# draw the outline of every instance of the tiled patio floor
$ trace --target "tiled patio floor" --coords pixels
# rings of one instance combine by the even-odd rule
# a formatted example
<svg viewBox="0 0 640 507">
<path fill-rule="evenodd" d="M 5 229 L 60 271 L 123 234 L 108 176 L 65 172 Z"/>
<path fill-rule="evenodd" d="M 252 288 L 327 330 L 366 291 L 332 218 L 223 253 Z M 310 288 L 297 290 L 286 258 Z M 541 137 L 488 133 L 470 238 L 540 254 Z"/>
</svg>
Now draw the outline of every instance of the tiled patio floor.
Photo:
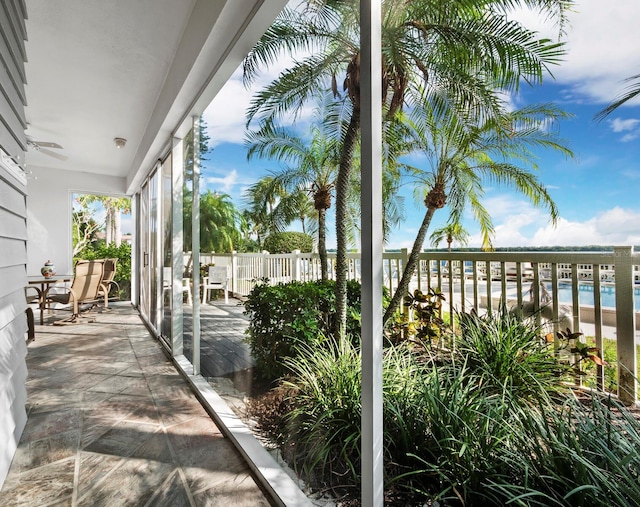
<svg viewBox="0 0 640 507">
<path fill-rule="evenodd" d="M 118 305 L 113 310 L 98 314 L 96 322 L 65 326 L 37 326 L 36 341 L 28 345 L 28 421 L 10 471 L 0 494 L 0 505 L 47 506 L 77 505 L 100 506 L 134 505 L 139 506 L 267 506 L 269 502 L 254 481 L 247 466 L 230 441 L 223 436 L 161 350 L 160 344 L 151 337 L 136 312 L 129 305 Z"/>
</svg>

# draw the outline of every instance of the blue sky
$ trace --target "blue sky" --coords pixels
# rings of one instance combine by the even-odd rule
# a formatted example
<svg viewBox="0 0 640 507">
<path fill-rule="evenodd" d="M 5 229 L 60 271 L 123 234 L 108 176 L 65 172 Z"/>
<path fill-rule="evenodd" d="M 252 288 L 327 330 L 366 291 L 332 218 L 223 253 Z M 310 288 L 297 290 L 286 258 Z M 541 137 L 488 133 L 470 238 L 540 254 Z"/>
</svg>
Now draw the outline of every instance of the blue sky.
<svg viewBox="0 0 640 507">
<path fill-rule="evenodd" d="M 640 30 L 636 27 L 640 14 L 640 0 L 579 0 L 570 17 L 566 38 L 568 53 L 562 65 L 551 68 L 555 78 L 548 78 L 542 87 L 522 89 L 518 96 L 510 97 L 510 101 L 517 106 L 533 103 L 553 102 L 575 116 L 560 123 L 559 134 L 576 156 L 572 160 L 553 152 L 539 152 L 539 176 L 558 206 L 561 218 L 555 228 L 551 225 L 544 211 L 533 208 L 518 194 L 500 188 L 485 188 L 485 205 L 491 214 L 496 230 L 494 246 L 519 246 L 640 245 L 640 102 L 634 102 L 621 108 L 598 124 L 592 117 L 625 89 L 622 79 L 640 73 Z M 203 168 L 203 181 L 207 188 L 228 193 L 239 207 L 243 205 L 242 194 L 247 187 L 277 165 L 268 160 L 247 162 L 243 146 L 245 110 L 253 92 L 277 75 L 287 65 L 284 59 L 257 82 L 252 91 L 243 88 L 240 71 L 236 72 L 205 113 L 204 118 L 208 125 L 212 150 Z M 413 200 L 411 188 L 404 190 L 406 221 L 392 233 L 388 248 L 411 247 L 425 208 Z M 553 36 L 555 28 L 525 12 L 517 16 L 546 36 Z M 469 246 L 481 246 L 477 226 L 468 219 L 463 223 L 472 236 Z M 448 213 L 443 209 L 435 214 L 430 231 L 445 224 Z M 311 107 L 298 118 L 296 125 L 303 130 L 310 115 Z M 335 247 L 334 233 L 328 232 L 328 247 Z"/>
</svg>

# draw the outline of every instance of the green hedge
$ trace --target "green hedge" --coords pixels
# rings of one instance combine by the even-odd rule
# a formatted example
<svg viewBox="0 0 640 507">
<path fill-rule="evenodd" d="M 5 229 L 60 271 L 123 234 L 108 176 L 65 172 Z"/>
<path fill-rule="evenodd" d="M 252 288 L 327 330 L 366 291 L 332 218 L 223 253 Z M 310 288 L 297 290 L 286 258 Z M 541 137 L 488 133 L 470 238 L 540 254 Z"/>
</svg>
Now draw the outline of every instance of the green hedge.
<svg viewBox="0 0 640 507">
<path fill-rule="evenodd" d="M 311 236 L 307 234 L 299 232 L 280 232 L 276 233 L 273 233 L 266 237 L 263 245 L 264 249 L 271 253 L 277 254 L 288 253 L 298 250 L 302 252 L 311 252 L 313 248 L 313 240 Z"/>
<path fill-rule="evenodd" d="M 283 364 L 284 359 L 297 356 L 301 345 L 317 344 L 330 335 L 333 328 L 335 312 L 335 281 L 315 281 L 311 282 L 294 282 L 272 286 L 262 283 L 255 286 L 245 301 L 245 314 L 251 318 L 247 333 L 247 339 L 256 362 L 256 368 L 263 379 L 272 380 L 285 376 L 289 371 Z M 347 333 L 354 337 L 359 337 L 360 329 L 360 282 L 349 281 L 347 287 L 348 293 L 347 300 L 348 312 Z"/>
</svg>

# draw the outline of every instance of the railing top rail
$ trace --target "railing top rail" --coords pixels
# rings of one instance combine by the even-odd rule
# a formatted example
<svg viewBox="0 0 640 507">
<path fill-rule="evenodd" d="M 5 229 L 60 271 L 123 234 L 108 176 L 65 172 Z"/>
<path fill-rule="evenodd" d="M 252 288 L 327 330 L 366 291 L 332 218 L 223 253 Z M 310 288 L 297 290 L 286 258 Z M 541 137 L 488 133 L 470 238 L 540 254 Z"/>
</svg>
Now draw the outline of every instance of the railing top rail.
<svg viewBox="0 0 640 507">
<path fill-rule="evenodd" d="M 582 264 L 611 264 L 615 263 L 616 255 L 614 252 L 424 252 L 420 254 L 420 259 L 427 260 L 456 260 L 460 261 L 527 262 L 534 262 Z M 630 256 L 640 263 L 640 253 L 634 253 Z"/>
</svg>

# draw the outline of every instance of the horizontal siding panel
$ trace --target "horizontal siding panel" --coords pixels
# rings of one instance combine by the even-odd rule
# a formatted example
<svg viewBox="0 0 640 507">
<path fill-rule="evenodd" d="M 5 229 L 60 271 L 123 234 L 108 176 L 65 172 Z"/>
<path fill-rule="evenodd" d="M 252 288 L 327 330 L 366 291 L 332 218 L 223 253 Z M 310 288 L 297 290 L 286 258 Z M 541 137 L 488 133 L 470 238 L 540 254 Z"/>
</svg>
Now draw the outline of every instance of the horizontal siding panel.
<svg viewBox="0 0 640 507">
<path fill-rule="evenodd" d="M 20 95 L 17 88 L 11 80 L 7 69 L 2 65 L 0 65 L 0 90 L 7 100 L 12 106 L 22 122 L 26 124 L 26 117 L 24 111 L 25 97 Z"/>
<path fill-rule="evenodd" d="M 26 330 L 26 324 L 25 311 L 27 306 L 23 287 L 17 287 L 14 292 L 0 298 L 0 330 L 13 323 L 13 321 L 17 319 L 21 322 L 23 322 Z"/>
<path fill-rule="evenodd" d="M 0 237 L 3 237 L 27 240 L 26 218 L 18 216 L 0 208 Z"/>
<path fill-rule="evenodd" d="M 23 105 L 19 103 L 17 106 L 9 103 L 8 99 L 4 93 L 0 93 L 0 119 L 7 129 L 15 133 L 19 136 L 19 133 L 25 130 L 27 126 L 26 123 L 26 119 L 19 117 L 15 109 L 24 111 Z"/>
<path fill-rule="evenodd" d="M 23 131 L 18 133 L 18 139 L 0 121 L 0 146 L 5 152 L 13 157 L 17 154 L 25 152 L 27 147 L 26 144 L 26 137 Z"/>
<path fill-rule="evenodd" d="M 10 212 L 15 215 L 26 218 L 27 215 L 26 210 L 26 201 L 25 196 L 16 190 L 13 186 L 9 185 L 7 181 L 0 179 L 0 208 Z"/>
<path fill-rule="evenodd" d="M 25 59 L 24 46 L 24 41 L 18 41 L 15 35 L 10 22 L 6 15 L 0 15 L 0 32 L 7 48 L 8 52 L 2 51 L 3 59 L 5 60 L 5 64 L 13 66 L 21 82 L 26 82 L 26 78 L 24 64 Z"/>
<path fill-rule="evenodd" d="M 21 56 L 23 61 L 26 61 L 26 51 L 24 42 L 26 37 L 26 33 L 23 28 L 24 20 L 19 16 L 14 3 L 13 0 L 0 0 L 0 3 L 2 3 L 8 19 L 12 28 L 12 33 L 20 49 Z"/>
<path fill-rule="evenodd" d="M 24 240 L 20 240 L 0 237 L 0 268 L 11 266 L 23 266 L 23 270 L 27 262 L 26 242 Z"/>
<path fill-rule="evenodd" d="M 26 354 L 26 345 L 25 334 L 22 323 L 16 320 L 13 324 L 3 329 L 0 333 L 0 398 L 4 397 L 5 404 L 10 407 L 18 394 L 16 391 L 15 386 L 25 382 L 27 374 L 26 364 L 25 360 Z M 10 340 L 5 340 L 6 336 L 1 335 L 8 335 Z"/>
<path fill-rule="evenodd" d="M 24 265 L 17 265 L 1 268 L 0 269 L 0 298 L 10 294 L 20 288 L 24 289 L 27 283 Z"/>
<path fill-rule="evenodd" d="M 28 19 L 28 14 L 26 6 L 25 0 L 13 0 L 19 15 L 22 19 L 24 25 L 24 20 Z M 26 31 L 26 27 L 25 25 L 25 29 Z"/>
<path fill-rule="evenodd" d="M 26 18 L 26 14 L 24 10 L 24 4 L 18 0 L 3 0 L 8 2 L 14 14 L 13 17 L 17 23 L 17 27 L 22 39 L 26 41 L 28 38 L 25 19 Z"/>
<path fill-rule="evenodd" d="M 6 41 L 3 37 L 0 36 L 0 67 L 5 66 L 10 80 L 21 98 L 21 102 L 26 104 L 25 82 L 24 76 L 21 75 L 14 61 L 10 56 L 10 51 Z"/>
</svg>

